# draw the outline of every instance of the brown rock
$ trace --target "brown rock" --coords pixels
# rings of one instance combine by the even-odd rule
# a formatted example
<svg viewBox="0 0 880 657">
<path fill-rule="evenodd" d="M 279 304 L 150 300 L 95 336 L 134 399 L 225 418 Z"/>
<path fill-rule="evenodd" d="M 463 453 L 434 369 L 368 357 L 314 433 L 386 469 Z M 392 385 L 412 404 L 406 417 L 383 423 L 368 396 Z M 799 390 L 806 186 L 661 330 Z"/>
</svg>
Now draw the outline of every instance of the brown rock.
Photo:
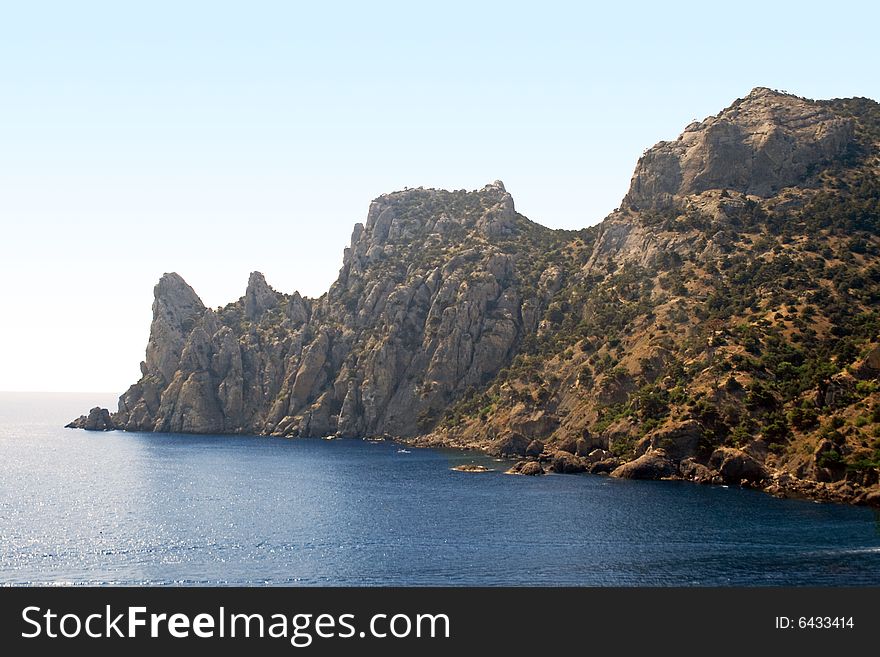
<svg viewBox="0 0 880 657">
<path fill-rule="evenodd" d="M 718 448 L 713 453 L 710 459 L 710 465 L 718 471 L 725 483 L 739 485 L 742 480 L 754 483 L 759 483 L 769 478 L 767 471 L 762 464 L 741 450 L 732 448 Z"/>
<path fill-rule="evenodd" d="M 541 465 L 536 461 L 529 461 L 522 466 L 519 471 L 519 474 L 529 476 L 541 475 L 545 473 Z"/>
<path fill-rule="evenodd" d="M 671 477 L 678 474 L 678 469 L 673 461 L 669 459 L 665 452 L 661 450 L 653 450 L 632 461 L 623 464 L 610 473 L 612 477 L 631 479 L 642 479 L 653 480 Z"/>
<path fill-rule="evenodd" d="M 528 418 L 515 420 L 511 425 L 511 429 L 528 437 L 534 439 L 550 435 L 559 426 L 559 420 L 554 416 L 543 411 L 539 411 L 532 414 Z"/>
<path fill-rule="evenodd" d="M 557 450 L 573 454 L 577 454 L 577 440 L 570 437 L 565 439 L 557 445 Z"/>
<path fill-rule="evenodd" d="M 521 456 L 526 454 L 526 450 L 531 442 L 527 437 L 515 432 L 509 431 L 491 445 L 490 452 L 501 456 Z"/>
<path fill-rule="evenodd" d="M 880 377 L 880 346 L 876 346 L 870 351 L 865 358 L 855 365 L 854 370 L 856 377 L 863 380 L 876 378 Z"/>
<path fill-rule="evenodd" d="M 694 455 L 698 450 L 704 430 L 701 424 L 693 420 L 688 420 L 677 422 L 670 422 L 650 433 L 643 440 L 652 449 L 663 449 L 670 459 L 678 461 Z"/>
<path fill-rule="evenodd" d="M 679 466 L 679 471 L 682 477 L 698 483 L 711 483 L 716 475 L 718 474 L 706 466 L 698 462 L 692 458 L 682 460 Z"/>
<path fill-rule="evenodd" d="M 592 463 L 596 463 L 613 457 L 612 453 L 606 450 L 602 449 L 594 449 L 587 455 L 587 460 Z"/>
<path fill-rule="evenodd" d="M 539 456 L 543 453 L 544 449 L 544 443 L 539 440 L 532 440 L 526 448 L 525 453 L 528 456 Z"/>
<path fill-rule="evenodd" d="M 830 380 L 821 382 L 818 387 L 818 391 L 815 400 L 818 407 L 840 408 L 844 407 L 853 401 L 853 394 L 857 383 L 854 377 L 847 372 L 841 372 L 831 377 Z"/>
<path fill-rule="evenodd" d="M 455 471 L 465 472 L 472 473 L 480 473 L 493 471 L 491 469 L 485 466 L 477 464 L 462 464 L 450 468 Z"/>
<path fill-rule="evenodd" d="M 593 463 L 589 466 L 588 471 L 592 474 L 608 474 L 612 472 L 621 465 L 621 461 L 613 456 Z"/>
<path fill-rule="evenodd" d="M 506 474 L 514 474 L 528 476 L 544 475 L 544 470 L 540 463 L 536 461 L 519 461 L 506 472 Z"/>
<path fill-rule="evenodd" d="M 587 469 L 587 463 L 582 459 L 569 452 L 558 450 L 552 457 L 549 467 L 551 471 L 562 474 L 570 474 L 582 472 Z"/>
</svg>

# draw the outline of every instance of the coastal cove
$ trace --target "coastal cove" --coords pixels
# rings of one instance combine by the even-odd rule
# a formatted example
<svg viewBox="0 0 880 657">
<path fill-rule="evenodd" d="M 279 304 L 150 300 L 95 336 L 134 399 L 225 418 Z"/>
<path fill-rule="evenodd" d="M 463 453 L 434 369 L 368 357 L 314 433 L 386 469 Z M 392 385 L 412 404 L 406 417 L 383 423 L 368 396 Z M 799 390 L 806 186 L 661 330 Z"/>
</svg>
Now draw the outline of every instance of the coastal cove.
<svg viewBox="0 0 880 657">
<path fill-rule="evenodd" d="M 866 98 L 813 100 L 758 86 L 714 116 L 689 124 L 675 142 L 661 141 L 640 157 L 622 205 L 598 224 L 579 230 L 552 230 L 516 212 L 513 197 L 499 179 L 473 191 L 418 187 L 384 194 L 371 201 L 364 223 L 355 223 L 337 280 L 317 299 L 274 289 L 259 271 L 251 271 L 243 296 L 223 306 L 209 307 L 179 273 L 165 272 L 154 287 L 153 316 L 140 377 L 119 398 L 114 411 L 89 403 L 66 425 L 84 430 L 354 438 L 389 436 L 427 446 L 475 447 L 494 455 L 540 458 L 558 473 L 584 472 L 638 480 L 678 479 L 763 489 L 772 495 L 880 507 L 880 179 L 880 103 Z M 520 474 L 541 474 L 543 466 L 533 460 L 515 466 Z"/>
<path fill-rule="evenodd" d="M 0 401 L 0 457 L 4 462 L 0 501 L 0 584 L 435 585 L 880 585 L 880 520 L 875 509 L 774 498 L 757 491 L 677 482 L 632 481 L 591 475 L 528 477 L 503 476 L 510 464 L 473 451 L 405 448 L 389 441 L 286 439 L 245 436 L 70 431 L 59 426 L 83 401 L 84 395 L 1 394 Z M 478 464 L 493 470 L 482 473 L 456 472 L 454 466 Z"/>
</svg>

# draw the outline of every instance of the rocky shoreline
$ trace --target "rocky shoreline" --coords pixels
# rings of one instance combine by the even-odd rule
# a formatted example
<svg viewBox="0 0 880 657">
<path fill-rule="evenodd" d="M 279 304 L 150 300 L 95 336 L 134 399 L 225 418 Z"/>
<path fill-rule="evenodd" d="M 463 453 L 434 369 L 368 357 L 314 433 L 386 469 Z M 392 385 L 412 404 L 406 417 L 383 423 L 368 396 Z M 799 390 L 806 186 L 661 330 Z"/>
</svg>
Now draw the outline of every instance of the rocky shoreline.
<svg viewBox="0 0 880 657">
<path fill-rule="evenodd" d="M 513 474 L 588 473 L 635 479 L 673 479 L 758 489 L 779 496 L 880 506 L 880 215 L 880 104 L 863 98 L 814 101 L 759 86 L 717 114 L 688 125 L 675 141 L 661 141 L 639 159 L 626 197 L 601 223 L 577 231 L 548 229 L 518 213 L 503 183 L 496 181 L 476 190 L 407 189 L 382 195 L 371 203 L 364 223 L 356 223 L 337 278 L 325 295 L 313 299 L 274 290 L 259 271 L 251 273 L 243 296 L 224 306 L 208 307 L 178 273 L 165 273 L 154 288 L 153 317 L 140 378 L 121 397 L 115 413 L 96 407 L 67 426 L 86 429 L 292 437 L 398 437 L 407 443 L 481 450 L 520 461 Z"/>
<path fill-rule="evenodd" d="M 589 474 L 628 479 L 682 481 L 706 485 L 730 485 L 759 490 L 782 499 L 805 499 L 818 502 L 848 504 L 880 508 L 880 484 L 866 486 L 857 481 L 845 479 L 829 482 L 799 478 L 786 471 L 761 462 L 747 451 L 726 447 L 716 449 L 705 464 L 690 456 L 678 460 L 662 448 L 647 447 L 641 455 L 628 460 L 616 456 L 606 449 L 592 446 L 584 439 L 573 440 L 552 447 L 539 440 L 503 440 L 475 445 L 450 435 L 435 433 L 411 437 L 386 436 L 382 438 L 412 447 L 453 449 L 463 451 L 477 450 L 492 456 L 518 459 L 505 473 L 526 476 L 539 476 L 547 473 L 564 474 Z M 116 426 L 108 409 L 96 407 L 64 427 L 94 431 L 125 430 Z M 490 472 L 488 467 L 465 464 L 452 469 L 464 472 Z"/>
<path fill-rule="evenodd" d="M 471 451 L 476 449 L 492 456 L 519 458 L 505 473 L 526 476 L 535 476 L 547 473 L 566 474 L 594 474 L 629 479 L 684 481 L 707 485 L 731 485 L 760 490 L 779 498 L 806 499 L 821 502 L 859 505 L 880 508 L 880 484 L 865 486 L 859 482 L 843 479 L 831 483 L 799 478 L 784 470 L 767 466 L 746 451 L 724 447 L 716 449 L 705 464 L 692 457 L 677 460 L 664 449 L 648 447 L 640 456 L 629 460 L 622 459 L 601 448 L 592 448 L 585 439 L 572 440 L 552 448 L 539 439 L 514 441 L 504 440 L 476 446 L 451 436 L 434 433 L 409 438 L 388 436 L 387 438 L 403 445 L 424 448 L 440 448 Z M 125 430 L 116 426 L 108 409 L 97 407 L 69 423 L 65 427 L 95 431 Z M 465 472 L 487 472 L 491 470 L 483 466 L 463 465 L 452 469 Z"/>
<path fill-rule="evenodd" d="M 727 448 L 716 450 L 708 464 L 701 464 L 693 458 L 687 458 L 677 463 L 662 449 L 651 449 L 641 456 L 628 461 L 615 457 L 605 450 L 595 449 L 586 455 L 578 455 L 576 441 L 572 452 L 572 445 L 564 445 L 559 449 L 549 449 L 539 440 L 530 441 L 531 453 L 516 454 L 499 452 L 496 445 L 470 445 L 462 441 L 433 434 L 395 440 L 413 447 L 455 449 L 468 451 L 477 450 L 493 456 L 520 457 L 506 473 L 527 476 L 549 474 L 590 474 L 620 478 L 649 480 L 686 481 L 698 484 L 736 486 L 758 490 L 782 499 L 803 499 L 823 503 L 847 504 L 880 508 L 880 485 L 866 486 L 850 481 L 822 482 L 798 478 L 786 471 L 764 465 L 743 451 Z"/>
</svg>

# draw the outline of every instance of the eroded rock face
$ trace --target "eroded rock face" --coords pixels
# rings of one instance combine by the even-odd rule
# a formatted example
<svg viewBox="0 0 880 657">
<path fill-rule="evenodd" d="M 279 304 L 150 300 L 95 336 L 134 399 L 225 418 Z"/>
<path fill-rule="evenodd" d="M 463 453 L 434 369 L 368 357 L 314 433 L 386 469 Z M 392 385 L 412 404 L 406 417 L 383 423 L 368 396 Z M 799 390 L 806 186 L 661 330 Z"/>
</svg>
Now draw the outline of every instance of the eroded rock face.
<svg viewBox="0 0 880 657">
<path fill-rule="evenodd" d="M 873 347 L 866 356 L 866 357 L 857 363 L 853 369 L 859 379 L 873 379 L 880 378 L 880 347 Z"/>
<path fill-rule="evenodd" d="M 178 273 L 165 273 L 154 288 L 153 318 L 150 330 L 150 337 L 146 350 L 146 357 L 142 370 L 145 376 L 158 376 L 165 385 L 171 381 L 180 361 L 180 357 L 187 337 L 197 321 L 205 311 L 205 307 L 197 295 Z"/>
<path fill-rule="evenodd" d="M 539 456 L 543 453 L 544 449 L 544 443 L 539 440 L 532 440 L 526 448 L 525 453 L 528 456 Z"/>
<path fill-rule="evenodd" d="M 532 441 L 524 435 L 512 431 L 508 431 L 491 445 L 489 452 L 499 456 L 505 456 L 512 455 L 521 456 L 526 454 L 526 450 Z"/>
<path fill-rule="evenodd" d="M 244 299 L 244 308 L 245 316 L 251 320 L 255 320 L 262 316 L 266 311 L 275 308 L 279 305 L 279 296 L 267 283 L 262 273 L 256 271 L 251 273 L 249 279 Z"/>
<path fill-rule="evenodd" d="M 473 193 L 417 189 L 385 195 L 372 202 L 365 224 L 356 224 L 338 279 L 327 294 L 315 301 L 275 291 L 260 272 L 251 273 L 244 297 L 222 309 L 208 309 L 178 274 L 165 274 L 154 290 L 153 322 L 141 379 L 121 397 L 114 423 L 128 430 L 205 433 L 250 432 L 289 436 L 364 436 L 386 434 L 406 437 L 431 429 L 452 402 L 491 379 L 511 358 L 525 331 L 523 308 L 539 316 L 560 283 L 561 272 L 554 271 L 543 278 L 531 297 L 525 296 L 523 276 L 535 255 L 515 247 L 513 239 L 523 230 L 547 231 L 514 212 L 513 200 L 499 181 Z M 540 415 L 524 429 L 533 438 L 554 421 Z M 510 453 L 524 453 L 525 446 L 511 446 Z"/>
<path fill-rule="evenodd" d="M 852 124 L 819 103 L 763 88 L 756 88 L 746 97 L 736 102 L 716 116 L 689 125 L 676 141 L 661 142 L 648 151 L 639 161 L 623 206 L 642 209 L 671 207 L 676 198 L 713 189 L 728 189 L 751 195 L 765 197 L 787 186 L 803 184 L 813 168 L 844 155 L 851 146 L 854 137 Z"/>
<path fill-rule="evenodd" d="M 638 450 L 641 454 L 649 449 L 662 449 L 671 459 L 679 461 L 696 453 L 704 430 L 700 424 L 692 420 L 669 423 L 646 436 L 639 444 Z"/>
<path fill-rule="evenodd" d="M 573 454 L 578 454 L 577 444 L 577 440 L 573 437 L 569 436 L 564 439 L 556 447 L 558 451 L 567 452 Z M 585 456 L 587 452 L 585 450 L 584 453 L 578 455 Z"/>
</svg>

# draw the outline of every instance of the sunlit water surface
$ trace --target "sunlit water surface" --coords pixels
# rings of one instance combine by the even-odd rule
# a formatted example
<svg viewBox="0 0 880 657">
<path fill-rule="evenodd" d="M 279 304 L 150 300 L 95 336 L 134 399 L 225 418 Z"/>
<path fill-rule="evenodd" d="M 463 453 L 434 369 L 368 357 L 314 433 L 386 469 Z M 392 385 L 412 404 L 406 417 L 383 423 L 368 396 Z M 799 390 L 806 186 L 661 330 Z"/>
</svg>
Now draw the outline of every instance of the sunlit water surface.
<svg viewBox="0 0 880 657">
<path fill-rule="evenodd" d="M 467 585 L 880 585 L 880 519 L 870 509 L 778 499 L 753 491 L 679 483 L 622 481 L 596 476 L 515 477 L 501 474 L 508 465 L 474 453 L 400 448 L 398 444 L 337 440 L 83 432 L 61 428 L 64 423 L 96 403 L 114 407 L 113 396 L 0 393 L 0 584 Z M 482 475 L 452 471 L 454 464 L 480 462 L 496 470 Z"/>
</svg>

